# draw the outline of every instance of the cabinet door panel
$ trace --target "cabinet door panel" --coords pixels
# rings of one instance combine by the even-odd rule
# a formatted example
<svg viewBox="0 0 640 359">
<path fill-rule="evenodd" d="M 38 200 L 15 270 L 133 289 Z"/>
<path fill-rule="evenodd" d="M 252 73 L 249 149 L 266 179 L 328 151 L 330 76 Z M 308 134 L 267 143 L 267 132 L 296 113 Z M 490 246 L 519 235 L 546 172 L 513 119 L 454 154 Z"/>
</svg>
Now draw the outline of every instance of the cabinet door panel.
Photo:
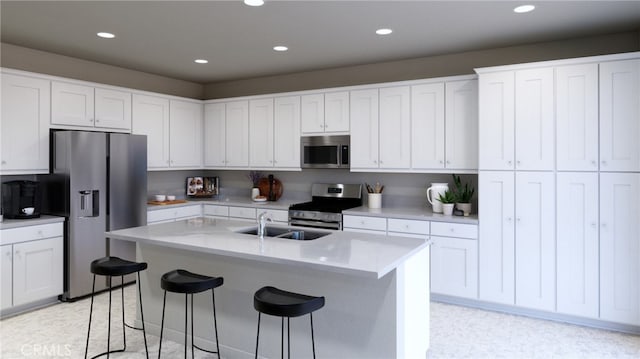
<svg viewBox="0 0 640 359">
<path fill-rule="evenodd" d="M 431 250 L 431 292 L 467 298 L 476 299 L 478 294 L 478 249 L 476 240 L 431 236 L 433 243 Z"/>
<path fill-rule="evenodd" d="M 226 108 L 224 103 L 216 103 L 214 104 L 205 104 L 204 111 L 204 163 L 205 167 L 225 167 L 226 143 Z"/>
<path fill-rule="evenodd" d="M 0 309 L 8 308 L 12 306 L 12 298 L 13 286 L 12 282 L 13 274 L 12 272 L 13 250 L 11 245 L 4 245 L 0 247 L 0 271 L 1 269 L 0 278 Z"/>
<path fill-rule="evenodd" d="M 202 143 L 202 126 L 203 118 L 202 113 L 203 109 L 202 104 L 174 100 L 170 100 L 170 161 L 171 167 L 180 167 L 197 168 L 202 167 L 202 154 L 203 150 Z"/>
<path fill-rule="evenodd" d="M 324 132 L 325 116 L 324 94 L 314 94 L 310 95 L 301 96 L 301 130 L 303 134 L 311 134 L 322 133 Z"/>
<path fill-rule="evenodd" d="M 53 124 L 92 127 L 94 126 L 94 89 L 93 87 L 53 81 L 51 85 L 51 123 Z"/>
<path fill-rule="evenodd" d="M 13 245 L 14 269 L 13 267 L 14 280 L 13 305 L 19 305 L 62 294 L 63 288 L 63 238 L 60 237 L 21 243 Z"/>
<path fill-rule="evenodd" d="M 295 96 L 291 97 L 275 98 L 274 138 L 274 166 L 280 168 L 287 168 L 300 169 L 300 97 Z"/>
<path fill-rule="evenodd" d="M 640 173 L 600 173 L 600 214 L 601 218 L 600 237 L 600 318 L 606 320 L 635 325 L 640 325 L 640 260 L 640 213 Z"/>
<path fill-rule="evenodd" d="M 324 104 L 325 108 L 324 115 L 324 128 L 325 132 L 348 132 L 350 127 L 349 114 L 349 92 L 344 92 L 326 93 L 324 96 Z"/>
<path fill-rule="evenodd" d="M 379 104 L 380 108 L 379 119 L 379 162 L 380 168 L 395 169 L 408 169 L 410 165 L 411 156 L 410 152 L 411 148 L 410 144 L 411 136 L 410 95 L 410 87 L 403 87 L 383 88 L 379 90 Z"/>
<path fill-rule="evenodd" d="M 516 273 L 516 305 L 526 307 L 551 311 L 555 310 L 555 301 L 556 297 L 555 286 L 556 269 L 555 264 L 556 257 L 555 224 L 555 187 L 554 176 L 552 172 L 516 172 L 516 249 L 515 253 Z"/>
<path fill-rule="evenodd" d="M 600 166 L 601 171 L 640 171 L 640 120 L 640 60 L 629 60 L 625 61 L 601 63 L 600 68 Z"/>
<path fill-rule="evenodd" d="M 147 135 L 147 154 L 148 168 L 164 168 L 169 167 L 169 100 L 164 98 L 134 94 L 132 108 L 132 134 Z"/>
<path fill-rule="evenodd" d="M 378 148 L 379 144 L 378 135 L 378 89 L 370 89 L 368 90 L 351 91 L 350 96 L 351 143 L 350 149 L 351 159 L 350 168 L 355 169 L 361 168 L 363 169 L 378 168 Z"/>
<path fill-rule="evenodd" d="M 515 118 L 515 80 L 513 72 L 498 72 L 500 73 L 481 74 L 479 79 L 479 169 L 494 170 L 506 170 L 514 168 L 514 155 L 515 145 L 514 140 Z"/>
<path fill-rule="evenodd" d="M 273 144 L 274 134 L 273 121 L 274 115 L 273 98 L 269 98 L 249 101 L 249 165 L 255 167 L 273 167 Z"/>
<path fill-rule="evenodd" d="M 591 171 L 598 170 L 598 64 L 585 64 L 584 65 L 564 66 L 556 69 L 556 90 L 557 166 L 557 170 L 580 171 Z"/>
<path fill-rule="evenodd" d="M 445 92 L 443 83 L 433 83 L 413 86 L 411 88 L 411 142 L 412 168 L 417 169 L 439 169 L 444 168 L 445 146 L 445 113 L 444 109 L 445 105 Z"/>
<path fill-rule="evenodd" d="M 248 101 L 231 102 L 226 104 L 226 165 L 229 167 L 247 167 L 249 163 L 249 142 L 248 144 L 249 132 Z"/>
<path fill-rule="evenodd" d="M 446 168 L 453 169 L 478 169 L 478 84 L 477 80 L 446 82 L 445 111 L 446 155 L 445 164 Z"/>
<path fill-rule="evenodd" d="M 49 167 L 50 88 L 50 81 L 6 74 L 2 74 L 1 112 L 0 123 L 0 153 L 1 159 L 0 172 L 4 174 L 19 173 L 48 173 Z"/>
<path fill-rule="evenodd" d="M 516 168 L 520 170 L 552 170 L 554 165 L 554 110 L 553 106 L 554 81 L 553 68 L 543 68 L 517 71 L 515 75 L 515 132 L 516 154 Z"/>
<path fill-rule="evenodd" d="M 598 215 L 598 173 L 585 173 L 567 172 L 557 174 L 557 195 L 556 200 L 557 220 L 557 311 L 561 313 L 593 318 L 597 318 L 599 305 L 598 295 L 599 287 L 598 278 L 599 274 Z"/>
<path fill-rule="evenodd" d="M 515 243 L 514 220 L 514 172 L 486 172 L 482 171 L 479 175 L 479 280 L 479 296 L 481 300 L 506 304 L 514 304 L 515 278 Z"/>
<path fill-rule="evenodd" d="M 95 88 L 95 125 L 100 127 L 130 130 L 132 118 L 131 105 L 132 97 L 131 93 L 99 88 Z"/>
</svg>

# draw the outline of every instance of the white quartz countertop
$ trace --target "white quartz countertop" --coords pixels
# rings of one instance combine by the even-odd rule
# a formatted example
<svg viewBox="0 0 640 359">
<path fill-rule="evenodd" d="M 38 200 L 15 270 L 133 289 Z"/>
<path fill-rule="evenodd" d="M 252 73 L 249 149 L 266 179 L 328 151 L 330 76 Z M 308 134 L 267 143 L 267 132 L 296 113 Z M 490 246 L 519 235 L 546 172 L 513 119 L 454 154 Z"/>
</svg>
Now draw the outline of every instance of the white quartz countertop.
<svg viewBox="0 0 640 359">
<path fill-rule="evenodd" d="M 312 268 L 350 275 L 380 278 L 393 270 L 414 254 L 424 249 L 429 245 L 426 240 L 421 239 L 337 231 L 331 231 L 330 235 L 313 240 L 304 241 L 267 237 L 261 240 L 255 235 L 236 233 L 237 231 L 256 226 L 247 222 L 209 218 L 197 218 L 158 224 L 107 232 L 106 237 L 167 247 L 251 260 Z M 306 230 L 320 231 L 316 229 L 302 228 Z M 269 227 L 280 227 L 274 224 Z"/>
<path fill-rule="evenodd" d="M 282 199 L 275 201 L 256 202 L 247 197 L 221 197 L 223 198 L 199 199 L 189 199 L 184 203 L 161 205 L 148 205 L 148 210 L 155 210 L 178 207 L 204 204 L 217 205 L 248 207 L 281 210 L 288 210 L 290 205 L 293 204 L 303 202 L 299 200 L 290 200 Z"/>
<path fill-rule="evenodd" d="M 365 206 L 362 206 L 342 211 L 342 215 L 370 216 L 374 217 L 395 218 L 444 222 L 470 224 L 478 224 L 478 216 L 473 214 L 467 217 L 461 216 L 444 215 L 440 213 L 435 213 L 426 207 L 385 207 L 377 209 L 372 209 Z"/>
<path fill-rule="evenodd" d="M 42 215 L 38 218 L 24 219 L 4 219 L 0 224 L 0 229 L 5 229 L 18 228 L 22 227 L 40 225 L 53 223 L 64 222 L 66 217 L 53 216 L 49 215 Z"/>
</svg>

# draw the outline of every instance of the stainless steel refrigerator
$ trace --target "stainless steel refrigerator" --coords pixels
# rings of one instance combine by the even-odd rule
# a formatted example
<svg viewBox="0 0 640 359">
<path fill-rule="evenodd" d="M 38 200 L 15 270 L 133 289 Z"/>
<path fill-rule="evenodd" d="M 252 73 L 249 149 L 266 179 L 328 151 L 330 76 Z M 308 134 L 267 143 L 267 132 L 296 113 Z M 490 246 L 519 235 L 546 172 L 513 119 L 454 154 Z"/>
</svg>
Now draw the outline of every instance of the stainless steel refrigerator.
<svg viewBox="0 0 640 359">
<path fill-rule="evenodd" d="M 110 133 L 75 131 L 52 131 L 51 174 L 45 178 L 45 194 L 46 212 L 67 217 L 65 229 L 65 269 L 64 292 L 62 300 L 71 301 L 91 293 L 93 276 L 90 272 L 90 263 L 95 259 L 109 255 L 131 260 L 135 260 L 135 247 L 133 243 L 105 238 L 105 231 L 146 225 L 147 173 L 147 147 L 146 136 Z M 96 291 L 105 289 L 107 285 L 105 280 L 96 278 Z M 125 282 L 135 278 L 125 278 Z"/>
</svg>

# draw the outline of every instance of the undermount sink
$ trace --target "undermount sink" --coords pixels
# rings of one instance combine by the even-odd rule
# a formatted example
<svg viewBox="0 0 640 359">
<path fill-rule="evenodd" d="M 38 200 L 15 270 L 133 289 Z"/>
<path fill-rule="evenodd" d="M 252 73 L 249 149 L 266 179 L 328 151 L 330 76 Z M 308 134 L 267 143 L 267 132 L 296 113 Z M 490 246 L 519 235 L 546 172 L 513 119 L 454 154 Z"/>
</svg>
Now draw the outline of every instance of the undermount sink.
<svg viewBox="0 0 640 359">
<path fill-rule="evenodd" d="M 330 232 L 324 232 L 295 228 L 270 227 L 266 227 L 264 236 L 267 237 L 283 238 L 295 240 L 313 240 L 330 234 Z M 245 229 L 235 232 L 238 233 L 252 235 L 257 235 L 258 229 L 256 226 L 251 228 Z"/>
</svg>

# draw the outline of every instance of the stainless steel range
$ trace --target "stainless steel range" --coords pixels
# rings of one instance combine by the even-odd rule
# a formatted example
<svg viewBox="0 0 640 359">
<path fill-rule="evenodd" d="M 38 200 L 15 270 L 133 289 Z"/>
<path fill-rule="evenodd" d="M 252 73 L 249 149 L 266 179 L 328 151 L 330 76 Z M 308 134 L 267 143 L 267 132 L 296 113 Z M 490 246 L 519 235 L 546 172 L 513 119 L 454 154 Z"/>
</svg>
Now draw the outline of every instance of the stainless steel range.
<svg viewBox="0 0 640 359">
<path fill-rule="evenodd" d="M 289 225 L 301 226 L 342 230 L 342 211 L 362 205 L 362 184 L 312 184 L 312 201 L 291 205 L 289 209 Z"/>
</svg>

